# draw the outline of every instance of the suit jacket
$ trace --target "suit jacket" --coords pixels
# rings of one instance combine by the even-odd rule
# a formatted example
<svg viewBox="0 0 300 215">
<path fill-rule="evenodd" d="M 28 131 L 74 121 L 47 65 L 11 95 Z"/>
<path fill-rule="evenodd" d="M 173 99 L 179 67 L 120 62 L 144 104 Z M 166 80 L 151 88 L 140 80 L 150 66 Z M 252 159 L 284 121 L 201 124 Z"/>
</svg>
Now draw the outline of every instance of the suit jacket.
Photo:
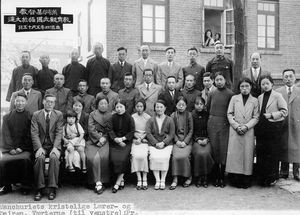
<svg viewBox="0 0 300 215">
<path fill-rule="evenodd" d="M 79 119 L 78 118 L 78 123 L 81 125 L 85 133 L 84 135 L 84 139 L 87 140 L 88 140 L 88 122 L 89 114 L 83 111 L 82 112 Z"/>
<path fill-rule="evenodd" d="M 154 84 L 155 82 L 156 84 L 156 76 L 158 68 L 158 66 L 156 62 L 150 58 L 149 57 L 147 63 L 144 67 L 144 62 L 142 58 L 136 60 L 133 65 L 132 69 L 132 73 L 134 77 L 135 81 L 135 85 L 136 87 L 144 82 L 143 77 L 143 70 L 147 68 L 151 68 L 153 71 Z"/>
<path fill-rule="evenodd" d="M 283 97 L 288 104 L 288 113 L 289 111 L 288 117 L 286 117 L 283 130 L 283 144 L 281 160 L 286 162 L 293 163 L 300 163 L 300 88 L 294 86 L 291 95 L 289 99 L 288 96 L 286 86 L 282 87 L 277 89 L 277 92 L 281 93 Z"/>
<path fill-rule="evenodd" d="M 277 91 L 272 90 L 266 108 L 266 113 L 271 113 L 273 117 L 272 119 L 267 119 L 271 122 L 283 121 L 288 114 L 288 109 L 287 104 L 283 97 L 281 93 L 275 92 Z M 263 97 L 264 93 L 258 97 L 260 108 L 260 112 L 262 107 Z"/>
<path fill-rule="evenodd" d="M 145 83 L 142 84 L 137 87 L 137 88 L 139 91 L 141 98 L 143 98 L 146 102 L 146 113 L 147 113 L 151 116 L 155 115 L 154 114 L 154 104 L 157 100 L 159 95 L 162 90 L 162 87 L 159 85 L 155 84 L 152 82 L 151 86 L 148 92 L 146 85 L 145 84 Z"/>
<path fill-rule="evenodd" d="M 164 100 L 166 104 L 166 109 L 165 114 L 169 116 L 174 112 L 175 112 L 176 108 L 176 102 L 179 96 L 182 96 L 181 92 L 180 92 L 177 90 L 175 90 L 174 97 L 173 99 L 169 91 L 170 90 L 164 90 L 159 94 L 158 99 Z"/>
<path fill-rule="evenodd" d="M 124 77 L 126 73 L 132 73 L 132 65 L 125 61 L 124 64 L 124 66 L 122 68 L 119 62 L 117 62 L 110 66 L 109 73 L 108 71 L 108 76 L 111 81 L 111 89 L 116 92 L 118 93 L 119 90 L 124 88 L 125 87 L 124 82 Z"/>
<path fill-rule="evenodd" d="M 207 89 L 203 89 L 201 92 L 201 94 L 202 98 L 206 101 L 204 102 L 207 102 L 207 100 L 209 93 L 210 93 L 216 89 L 216 88 L 213 84 L 209 92 L 208 93 L 207 95 L 206 90 Z"/>
<path fill-rule="evenodd" d="M 69 109 L 71 109 L 71 108 L 73 101 L 72 93 L 70 89 L 63 87 L 59 90 L 57 88 L 53 87 L 53 88 L 48 89 L 47 88 L 46 93 L 50 93 L 56 96 L 56 100 L 54 109 L 58 110 L 64 113 Z"/>
<path fill-rule="evenodd" d="M 27 97 L 28 98 L 26 106 L 25 105 L 25 110 L 29 111 L 31 115 L 36 111 L 42 109 L 42 96 L 41 92 L 40 92 L 36 90 L 32 89 L 31 90 Z M 12 96 L 10 103 L 10 107 L 9 110 L 11 111 L 15 109 L 15 100 L 18 94 L 19 93 L 23 93 L 25 94 L 24 88 L 18 91 L 13 93 Z"/>
<path fill-rule="evenodd" d="M 37 111 L 33 114 L 31 122 L 31 135 L 33 146 L 33 150 L 35 151 L 42 147 L 45 141 L 46 137 L 46 121 L 44 111 L 44 109 Z M 63 129 L 63 113 L 57 110 L 53 110 L 51 113 L 50 117 L 50 121 L 49 134 L 51 142 L 54 145 L 52 146 L 61 149 L 61 145 Z"/>
<path fill-rule="evenodd" d="M 252 68 L 250 68 L 245 70 L 242 73 L 242 77 L 246 77 L 250 79 L 252 81 L 253 85 L 251 89 L 251 93 L 254 97 L 258 98 L 258 97 L 262 92 L 261 88 L 260 83 L 261 76 L 266 75 L 270 75 L 270 73 L 266 71 L 264 71 L 261 67 L 259 72 L 257 80 L 255 80 L 253 75 L 252 72 Z"/>
<path fill-rule="evenodd" d="M 162 63 L 158 65 L 158 69 L 156 78 L 157 82 L 157 84 L 161 85 L 163 88 L 164 90 L 165 88 L 168 75 L 169 76 L 175 76 L 176 80 L 176 89 L 181 89 L 183 84 L 183 72 L 182 68 L 178 63 L 174 62 L 173 62 L 171 67 L 168 66 L 168 62 L 162 62 Z"/>
</svg>

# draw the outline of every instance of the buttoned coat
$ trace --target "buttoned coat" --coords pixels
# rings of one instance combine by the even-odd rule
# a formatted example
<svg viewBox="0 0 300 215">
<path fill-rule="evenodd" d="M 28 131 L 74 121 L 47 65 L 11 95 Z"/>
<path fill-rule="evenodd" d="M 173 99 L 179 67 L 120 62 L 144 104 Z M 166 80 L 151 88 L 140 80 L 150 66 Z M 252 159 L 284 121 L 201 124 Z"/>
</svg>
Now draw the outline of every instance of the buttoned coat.
<svg viewBox="0 0 300 215">
<path fill-rule="evenodd" d="M 145 112 L 149 114 L 150 116 L 154 116 L 154 105 L 158 98 L 158 97 L 162 90 L 162 88 L 160 85 L 154 84 L 153 81 L 148 91 L 144 82 L 143 84 L 142 84 L 137 87 L 137 88 L 139 91 L 141 98 L 143 98 L 145 100 L 146 104 L 146 108 Z"/>
<path fill-rule="evenodd" d="M 148 69 L 149 68 L 153 70 L 153 80 L 155 84 L 156 82 L 156 78 L 157 74 L 158 66 L 156 62 L 150 58 L 149 57 L 145 66 L 142 58 L 141 58 L 137 60 L 136 60 L 133 65 L 132 68 L 132 73 L 134 77 L 135 81 L 135 85 L 136 87 L 144 82 L 143 75 L 143 73 L 144 69 Z"/>
<path fill-rule="evenodd" d="M 168 62 L 162 62 L 162 63 L 158 65 L 157 78 L 156 76 L 157 83 L 163 87 L 163 89 L 165 89 L 167 78 L 170 76 L 174 76 L 176 79 L 176 89 L 181 89 L 183 84 L 183 73 L 182 68 L 178 63 L 174 62 L 172 62 L 172 66 L 168 66 Z"/>
<path fill-rule="evenodd" d="M 288 97 L 287 90 L 285 86 L 282 87 L 276 90 L 283 95 L 282 96 L 288 104 L 288 111 L 289 113 L 285 120 L 284 126 L 282 154 L 281 159 L 286 162 L 293 163 L 300 163 L 300 88 L 294 86 L 291 95 L 289 99 Z"/>
<path fill-rule="evenodd" d="M 254 126 L 258 123 L 259 115 L 259 106 L 258 99 L 250 95 L 245 104 L 243 103 L 243 99 L 241 94 L 232 97 L 228 108 L 227 115 L 230 125 L 228 147 L 226 167 L 226 171 L 232 173 L 251 175 L 252 174 L 254 154 Z M 236 132 L 236 128 L 240 125 L 245 125 L 248 127 L 248 131 L 244 135 L 240 135 Z"/>
</svg>

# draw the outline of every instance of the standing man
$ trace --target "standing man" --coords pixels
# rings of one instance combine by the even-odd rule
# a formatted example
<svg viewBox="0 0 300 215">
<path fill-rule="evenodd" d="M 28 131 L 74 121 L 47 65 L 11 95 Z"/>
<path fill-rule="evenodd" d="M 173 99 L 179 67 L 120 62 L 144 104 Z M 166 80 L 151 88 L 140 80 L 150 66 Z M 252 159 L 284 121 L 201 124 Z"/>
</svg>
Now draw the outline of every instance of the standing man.
<svg viewBox="0 0 300 215">
<path fill-rule="evenodd" d="M 199 90 L 195 89 L 195 77 L 192 75 L 190 74 L 186 76 L 185 81 L 185 86 L 181 93 L 187 100 L 187 111 L 192 112 L 194 110 L 195 106 L 195 101 L 197 96 L 202 94 L 201 93 Z"/>
<path fill-rule="evenodd" d="M 181 67 L 178 63 L 174 62 L 174 58 L 176 53 L 176 51 L 173 47 L 169 47 L 165 50 L 166 54 L 167 61 L 160 64 L 158 66 L 157 79 L 156 77 L 157 83 L 157 84 L 161 85 L 164 90 L 166 86 L 167 78 L 170 76 L 174 76 L 176 80 L 176 89 L 180 90 L 182 88 L 183 82 L 183 72 Z"/>
<path fill-rule="evenodd" d="M 289 172 L 289 163 L 293 163 L 293 176 L 296 181 L 300 181 L 299 174 L 300 152 L 300 108 L 299 110 L 300 104 L 300 89 L 295 86 L 296 77 L 295 76 L 295 69 L 285 69 L 283 72 L 283 82 L 286 85 L 276 90 L 282 94 L 288 105 L 288 117 L 286 117 L 285 122 L 283 138 L 283 146 L 282 150 L 280 176 L 282 178 L 288 178 Z"/>
<path fill-rule="evenodd" d="M 135 107 L 135 102 L 139 99 L 140 95 L 138 90 L 134 87 L 134 81 L 133 76 L 131 72 L 125 74 L 124 81 L 125 88 L 119 90 L 119 96 L 120 100 L 124 100 L 126 104 L 127 110 L 126 110 L 130 115 L 134 113 Z"/>
<path fill-rule="evenodd" d="M 150 53 L 150 49 L 149 45 L 142 45 L 140 49 L 141 53 L 141 58 L 135 61 L 132 68 L 132 72 L 134 76 L 135 82 L 135 86 L 141 85 L 144 81 L 143 75 L 143 71 L 146 69 L 150 69 L 152 70 L 154 74 L 153 79 L 154 83 L 156 83 L 156 76 L 158 68 L 157 63 L 149 57 Z"/>
<path fill-rule="evenodd" d="M 70 89 L 63 87 L 64 83 L 65 80 L 63 75 L 58 73 L 54 77 L 54 87 L 47 90 L 46 89 L 46 93 L 54 95 L 56 97 L 54 109 L 61 111 L 62 113 L 66 113 L 67 110 L 71 108 L 72 102 L 73 100 L 72 93 L 70 90 Z"/>
<path fill-rule="evenodd" d="M 161 86 L 154 83 L 153 82 L 154 73 L 152 69 L 148 68 L 143 71 L 144 81 L 144 83 L 140 84 L 137 88 L 139 91 L 141 98 L 143 98 L 145 100 L 146 104 L 146 108 L 145 112 L 149 114 L 150 116 L 154 116 L 154 105 L 158 98 L 158 97 L 162 90 L 162 88 Z"/>
<path fill-rule="evenodd" d="M 193 48 L 188 49 L 188 56 L 190 61 L 189 65 L 183 68 L 183 74 L 185 79 L 187 76 L 188 75 L 193 75 L 195 78 L 195 84 L 194 88 L 198 90 L 202 90 L 203 88 L 203 75 L 205 72 L 205 68 L 199 64 L 197 63 L 198 51 L 195 47 L 191 47 Z"/>
<path fill-rule="evenodd" d="M 212 91 L 216 89 L 216 87 L 212 84 L 214 83 L 214 79 L 210 73 L 206 72 L 207 73 L 204 73 L 203 77 L 203 81 L 204 89 L 201 91 L 202 97 L 205 101 L 206 102 L 207 102 L 208 94 L 212 92 Z"/>
<path fill-rule="evenodd" d="M 126 73 L 131 73 L 132 71 L 132 65 L 127 62 L 126 61 L 127 53 L 127 49 L 123 47 L 121 47 L 117 49 L 118 57 L 118 62 L 117 62 L 112 65 L 111 66 L 109 70 L 108 76 L 111 82 L 111 88 L 114 92 L 118 92 L 119 90 L 124 88 L 124 77 Z"/>
<path fill-rule="evenodd" d="M 100 81 L 100 86 L 102 90 L 103 91 L 99 92 L 96 96 L 96 101 L 98 97 L 106 96 L 108 98 L 109 102 L 108 107 L 108 111 L 111 112 L 115 109 L 114 108 L 115 103 L 118 99 L 119 98 L 118 93 L 115 92 L 111 90 L 111 83 L 109 78 L 102 78 Z M 99 107 L 95 107 L 96 110 Z"/>
<path fill-rule="evenodd" d="M 248 78 L 252 81 L 253 85 L 251 89 L 251 95 L 257 98 L 262 92 L 260 84 L 260 77 L 264 75 L 269 75 L 269 73 L 263 70 L 262 69 L 260 65 L 261 63 L 261 57 L 260 53 L 256 52 L 255 52 L 251 54 L 250 58 L 251 68 L 244 70 L 242 74 L 243 76 Z"/>
<path fill-rule="evenodd" d="M 214 77 L 216 72 L 221 72 L 223 73 L 226 80 L 226 86 L 230 89 L 234 88 L 233 87 L 233 61 L 224 55 L 224 44 L 220 42 L 216 42 L 215 45 L 215 52 L 216 56 L 208 62 L 206 68 L 206 72 L 209 72 L 213 74 Z"/>
<path fill-rule="evenodd" d="M 41 55 L 39 60 L 42 66 L 42 69 L 38 71 L 37 78 L 37 88 L 42 94 L 43 97 L 44 95 L 46 90 L 51 88 L 54 86 L 53 79 L 54 81 L 54 76 L 59 72 L 55 71 L 57 70 L 49 69 L 50 58 L 48 54 L 44 54 L 42 55 Z"/>
<path fill-rule="evenodd" d="M 88 93 L 94 96 L 101 91 L 101 89 L 99 85 L 101 79 L 107 77 L 108 77 L 108 72 L 110 68 L 110 63 L 107 59 L 102 56 L 103 50 L 103 46 L 102 44 L 98 42 L 93 45 L 93 53 L 96 56 L 88 60 L 86 67 L 87 72 L 86 73 L 86 78 L 84 78 L 88 81 L 89 89 Z"/>
<path fill-rule="evenodd" d="M 31 122 L 31 136 L 33 145 L 33 149 L 35 154 L 34 171 L 34 180 L 36 192 L 35 191 L 34 201 L 41 201 L 43 192 L 42 191 L 45 187 L 45 178 L 44 174 L 45 166 L 45 158 L 49 157 L 48 180 L 49 193 L 48 198 L 50 200 L 54 200 L 56 196 L 56 190 L 58 187 L 58 183 L 59 167 L 60 163 L 59 159 L 60 155 L 63 127 L 63 114 L 59 111 L 54 109 L 56 98 L 53 94 L 46 94 L 43 101 L 44 109 L 38 111 L 34 113 Z"/>
<path fill-rule="evenodd" d="M 39 91 L 32 89 L 34 82 L 32 75 L 29 73 L 25 73 L 22 78 L 22 83 L 23 87 L 22 89 L 18 91 L 13 93 L 12 96 L 10 104 L 10 111 L 11 111 L 16 108 L 15 103 L 16 97 L 17 97 L 19 93 L 25 94 L 27 98 L 26 107 L 25 105 L 25 110 L 29 111 L 31 115 L 36 111 L 42 109 L 42 95 Z"/>
<path fill-rule="evenodd" d="M 27 99 L 26 95 L 24 93 L 18 92 L 15 97 L 14 104 L 16 108 L 7 114 L 3 116 L 2 136 L 2 140 L 0 144 L 0 149 L 3 154 L 0 158 L 0 195 L 5 194 L 13 190 L 12 189 L 11 185 L 20 182 L 21 184 L 21 193 L 26 196 L 29 192 L 32 179 L 32 145 L 30 135 L 30 124 L 31 116 L 29 112 L 25 110 Z"/>
<path fill-rule="evenodd" d="M 95 97 L 91 95 L 87 94 L 88 86 L 87 81 L 83 79 L 80 79 L 78 85 L 78 93 L 77 95 L 73 97 L 73 103 L 78 100 L 80 100 L 84 102 L 83 112 L 84 110 L 84 112 L 89 114 L 90 113 L 94 110 L 93 106 L 95 101 Z"/>
<path fill-rule="evenodd" d="M 36 80 L 36 76 L 38 72 L 37 68 L 31 65 L 30 64 L 31 55 L 29 51 L 22 51 L 21 54 L 21 63 L 22 65 L 17 67 L 13 70 L 11 79 L 8 90 L 6 100 L 7 101 L 9 102 L 11 99 L 12 93 L 22 89 L 22 78 L 25 73 L 29 73 L 32 74 L 34 81 Z"/>
<path fill-rule="evenodd" d="M 86 69 L 83 65 L 78 62 L 79 57 L 79 53 L 77 49 L 73 49 L 70 54 L 71 59 L 71 63 L 67 65 L 63 68 L 62 73 L 63 74 L 65 78 L 65 82 L 64 86 L 67 88 L 69 88 L 72 92 L 74 96 L 77 95 L 78 91 L 77 92 L 78 84 L 78 83 L 80 79 L 84 79 L 86 75 Z"/>
<path fill-rule="evenodd" d="M 169 116 L 171 116 L 172 113 L 176 111 L 176 102 L 179 96 L 181 96 L 181 94 L 177 88 L 176 90 L 176 79 L 174 76 L 171 76 L 167 77 L 166 89 L 158 95 L 158 100 L 164 100 L 166 104 L 166 109 L 165 114 Z"/>
</svg>

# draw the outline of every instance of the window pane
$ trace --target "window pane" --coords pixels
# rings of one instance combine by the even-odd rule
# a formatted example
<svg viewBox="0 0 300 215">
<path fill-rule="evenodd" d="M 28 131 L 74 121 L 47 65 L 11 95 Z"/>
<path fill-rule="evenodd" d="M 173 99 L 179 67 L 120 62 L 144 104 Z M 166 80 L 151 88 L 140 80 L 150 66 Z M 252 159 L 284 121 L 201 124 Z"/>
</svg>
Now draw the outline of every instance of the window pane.
<svg viewBox="0 0 300 215">
<path fill-rule="evenodd" d="M 265 36 L 266 27 L 264 26 L 258 26 L 258 36 Z"/>
<path fill-rule="evenodd" d="M 143 42 L 151 42 L 152 44 L 153 40 L 153 31 L 149 30 L 143 30 Z"/>
<path fill-rule="evenodd" d="M 258 15 L 258 25 L 266 25 L 265 20 L 265 15 L 260 15 L 262 14 Z"/>
<path fill-rule="evenodd" d="M 153 6 L 151 5 L 143 4 L 143 16 L 152 17 L 153 17 Z"/>
<path fill-rule="evenodd" d="M 275 37 L 275 28 L 273 27 L 267 27 L 267 36 L 270 37 Z"/>
<path fill-rule="evenodd" d="M 147 29 L 152 30 L 153 28 L 153 19 L 151 18 L 143 18 L 143 29 Z"/>
<path fill-rule="evenodd" d="M 265 3 L 264 4 L 264 10 L 267 11 L 269 10 L 269 4 Z"/>
<path fill-rule="evenodd" d="M 165 19 L 157 18 L 155 21 L 155 29 L 158 30 L 165 30 Z"/>
<path fill-rule="evenodd" d="M 267 25 L 270 26 L 275 26 L 275 17 L 274 16 L 268 15 L 267 18 Z"/>
<path fill-rule="evenodd" d="M 217 6 L 219 7 L 223 7 L 223 0 L 217 0 Z"/>
<path fill-rule="evenodd" d="M 265 48 L 265 37 L 258 37 L 258 47 L 261 48 Z"/>
<path fill-rule="evenodd" d="M 258 3 L 258 10 L 263 10 L 263 3 Z"/>
<path fill-rule="evenodd" d="M 233 21 L 233 11 L 226 11 L 226 22 L 231 21 Z"/>
<path fill-rule="evenodd" d="M 210 6 L 210 0 L 205 0 L 204 3 L 205 6 Z"/>
<path fill-rule="evenodd" d="M 233 35 L 226 35 L 226 45 L 233 45 L 234 42 L 233 39 L 234 38 Z"/>
<path fill-rule="evenodd" d="M 155 17 L 160 17 L 164 18 L 165 16 L 165 6 L 155 6 Z"/>
<path fill-rule="evenodd" d="M 226 33 L 233 33 L 233 23 L 226 23 Z"/>
<path fill-rule="evenodd" d="M 211 4 L 209 5 L 213 6 L 217 6 L 216 1 L 217 0 L 211 0 Z"/>
<path fill-rule="evenodd" d="M 155 37 L 156 41 L 154 42 L 159 43 L 165 43 L 165 31 L 156 31 L 155 33 Z"/>
<path fill-rule="evenodd" d="M 269 38 L 267 38 L 267 48 L 275 48 L 275 38 L 273 37 Z"/>
<path fill-rule="evenodd" d="M 270 4 L 269 6 L 269 10 L 273 12 L 275 11 L 275 5 L 274 4 Z"/>
</svg>

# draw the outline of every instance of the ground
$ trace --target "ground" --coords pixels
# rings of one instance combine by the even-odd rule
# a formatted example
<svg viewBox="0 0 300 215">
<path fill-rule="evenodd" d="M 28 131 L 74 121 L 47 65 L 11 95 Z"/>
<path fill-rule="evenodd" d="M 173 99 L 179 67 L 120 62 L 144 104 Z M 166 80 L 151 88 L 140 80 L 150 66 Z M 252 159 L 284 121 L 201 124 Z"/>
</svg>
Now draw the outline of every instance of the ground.
<svg viewBox="0 0 300 215">
<path fill-rule="evenodd" d="M 149 184 L 149 189 L 145 191 L 138 191 L 133 184 L 126 185 L 124 190 L 119 191 L 115 194 L 111 193 L 111 188 L 106 189 L 102 195 L 97 195 L 91 190 L 81 187 L 66 185 L 59 189 L 55 200 L 50 202 L 45 196 L 40 203 L 75 203 L 73 202 L 88 203 L 92 202 L 103 203 L 115 202 L 122 203 L 133 203 L 135 209 L 141 213 L 145 213 L 145 211 L 155 211 L 155 214 L 160 214 L 163 212 L 172 210 L 173 214 L 185 214 L 189 211 L 199 215 L 199 211 L 207 210 L 217 212 L 214 210 L 248 210 L 274 210 L 282 214 L 284 210 L 300 210 L 300 192 L 290 192 L 283 188 L 282 184 L 292 184 L 299 187 L 300 183 L 290 179 L 280 183 L 273 187 L 267 188 L 263 188 L 255 185 L 248 189 L 240 189 L 229 186 L 223 188 L 216 188 L 211 185 L 207 188 L 197 188 L 193 185 L 187 188 L 179 186 L 173 191 L 167 190 L 154 190 L 153 184 Z M 0 203 L 34 203 L 32 194 L 28 196 L 23 196 L 17 191 L 13 192 L 0 197 Z M 178 213 L 174 213 L 175 209 Z"/>
</svg>

